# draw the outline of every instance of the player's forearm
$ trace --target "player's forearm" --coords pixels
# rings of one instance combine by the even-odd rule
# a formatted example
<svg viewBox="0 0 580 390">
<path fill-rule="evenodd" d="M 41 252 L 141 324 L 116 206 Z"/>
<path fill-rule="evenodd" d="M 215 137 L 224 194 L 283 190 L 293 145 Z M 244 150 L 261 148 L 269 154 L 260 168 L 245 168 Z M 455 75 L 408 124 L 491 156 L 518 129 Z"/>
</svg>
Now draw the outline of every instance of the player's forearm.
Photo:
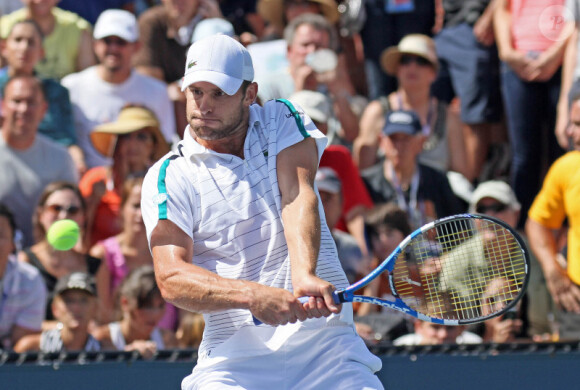
<svg viewBox="0 0 580 390">
<path fill-rule="evenodd" d="M 303 189 L 293 201 L 283 207 L 282 216 L 284 224 L 284 233 L 287 241 L 292 271 L 293 279 L 302 275 L 315 275 L 320 243 L 320 218 L 318 210 L 318 199 L 313 189 Z"/>
</svg>

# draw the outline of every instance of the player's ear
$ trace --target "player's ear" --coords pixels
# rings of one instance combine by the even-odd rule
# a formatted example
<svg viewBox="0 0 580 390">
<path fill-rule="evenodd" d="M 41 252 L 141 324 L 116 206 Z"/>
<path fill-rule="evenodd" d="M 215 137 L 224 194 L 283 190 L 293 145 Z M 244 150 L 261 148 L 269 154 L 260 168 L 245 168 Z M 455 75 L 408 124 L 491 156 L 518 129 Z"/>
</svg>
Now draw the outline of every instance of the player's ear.
<svg viewBox="0 0 580 390">
<path fill-rule="evenodd" d="M 258 84 L 255 82 L 251 82 L 247 87 L 245 91 L 244 102 L 247 106 L 249 106 L 254 103 L 256 102 L 258 89 Z"/>
</svg>

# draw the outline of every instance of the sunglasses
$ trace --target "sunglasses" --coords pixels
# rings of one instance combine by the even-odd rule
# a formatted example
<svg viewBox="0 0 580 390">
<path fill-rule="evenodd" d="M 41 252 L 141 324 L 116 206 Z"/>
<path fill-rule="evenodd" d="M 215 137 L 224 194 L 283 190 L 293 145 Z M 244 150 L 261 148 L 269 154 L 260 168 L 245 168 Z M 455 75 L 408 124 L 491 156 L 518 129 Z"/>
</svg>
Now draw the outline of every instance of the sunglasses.
<svg viewBox="0 0 580 390">
<path fill-rule="evenodd" d="M 74 206 L 74 205 L 67 207 L 55 204 L 51 205 L 46 205 L 45 208 L 46 209 L 55 214 L 59 214 L 60 212 L 64 211 L 69 215 L 73 216 L 78 214 L 81 210 L 82 209 L 78 206 Z"/>
<path fill-rule="evenodd" d="M 400 64 L 403 65 L 408 65 L 414 62 L 415 63 L 420 66 L 432 66 L 432 63 L 428 60 L 422 57 L 413 55 L 402 55 L 400 60 Z"/>
<path fill-rule="evenodd" d="M 114 44 L 118 46 L 122 47 L 126 46 L 129 42 L 119 38 L 110 37 L 106 37 L 101 40 L 107 45 L 112 45 Z"/>
<path fill-rule="evenodd" d="M 489 212 L 498 213 L 502 212 L 506 210 L 508 206 L 504 204 L 500 203 L 493 203 L 495 204 L 485 205 L 478 205 L 476 208 L 476 212 L 482 214 L 488 213 Z"/>
<path fill-rule="evenodd" d="M 132 132 L 134 133 L 130 133 L 119 135 L 118 138 L 120 140 L 131 139 L 135 139 L 142 142 L 145 142 L 153 139 L 153 137 L 150 133 L 146 132 Z"/>
</svg>

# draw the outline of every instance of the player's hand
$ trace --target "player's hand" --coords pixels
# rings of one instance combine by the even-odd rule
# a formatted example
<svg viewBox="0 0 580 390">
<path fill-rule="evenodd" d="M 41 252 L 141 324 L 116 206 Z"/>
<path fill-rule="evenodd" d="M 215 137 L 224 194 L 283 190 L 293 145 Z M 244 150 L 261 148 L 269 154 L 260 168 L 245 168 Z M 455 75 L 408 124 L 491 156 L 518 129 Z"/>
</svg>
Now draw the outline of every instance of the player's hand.
<svg viewBox="0 0 580 390">
<path fill-rule="evenodd" d="M 294 296 L 299 297 L 310 297 L 308 302 L 304 303 L 303 306 L 309 318 L 314 318 L 327 317 L 333 314 L 341 313 L 342 305 L 335 303 L 332 294 L 335 290 L 335 288 L 331 283 L 313 275 L 302 275 L 301 277 L 293 277 Z"/>
<path fill-rule="evenodd" d="M 278 288 L 275 288 L 259 285 L 252 290 L 252 297 L 249 308 L 255 318 L 266 324 L 274 326 L 283 325 L 290 323 L 294 323 L 297 321 L 303 321 L 309 318 L 307 313 L 303 306 L 293 294 L 286 290 Z"/>
</svg>

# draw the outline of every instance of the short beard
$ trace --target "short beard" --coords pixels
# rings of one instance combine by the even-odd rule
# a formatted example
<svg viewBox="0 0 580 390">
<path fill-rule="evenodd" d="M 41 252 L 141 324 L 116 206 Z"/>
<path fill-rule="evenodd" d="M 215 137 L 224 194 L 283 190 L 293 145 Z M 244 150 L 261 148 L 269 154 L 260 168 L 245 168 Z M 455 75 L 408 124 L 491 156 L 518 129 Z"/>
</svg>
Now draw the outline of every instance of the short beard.
<svg viewBox="0 0 580 390">
<path fill-rule="evenodd" d="M 225 126 L 218 129 L 210 129 L 206 127 L 196 127 L 191 125 L 193 117 L 189 117 L 190 127 L 195 135 L 195 137 L 201 139 L 205 141 L 212 141 L 224 139 L 229 138 L 233 136 L 242 131 L 245 131 L 247 127 L 247 122 L 245 125 L 243 121 L 247 121 L 247 117 L 244 113 L 244 107 L 240 106 L 238 118 L 240 118 L 236 122 Z M 200 131 L 203 129 L 204 131 Z"/>
</svg>

